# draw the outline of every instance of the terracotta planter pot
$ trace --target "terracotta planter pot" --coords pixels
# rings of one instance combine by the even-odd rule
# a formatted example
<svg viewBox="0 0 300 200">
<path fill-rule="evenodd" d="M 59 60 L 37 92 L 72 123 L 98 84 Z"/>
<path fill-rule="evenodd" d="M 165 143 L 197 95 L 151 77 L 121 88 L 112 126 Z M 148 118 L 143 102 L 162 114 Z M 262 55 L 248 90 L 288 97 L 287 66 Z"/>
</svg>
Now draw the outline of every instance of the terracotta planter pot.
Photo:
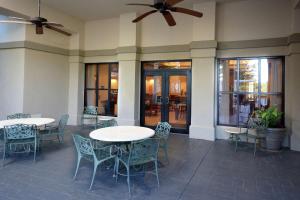
<svg viewBox="0 0 300 200">
<path fill-rule="evenodd" d="M 269 150 L 279 150 L 283 141 L 285 134 L 286 129 L 284 128 L 268 128 L 266 132 L 266 148 Z"/>
</svg>

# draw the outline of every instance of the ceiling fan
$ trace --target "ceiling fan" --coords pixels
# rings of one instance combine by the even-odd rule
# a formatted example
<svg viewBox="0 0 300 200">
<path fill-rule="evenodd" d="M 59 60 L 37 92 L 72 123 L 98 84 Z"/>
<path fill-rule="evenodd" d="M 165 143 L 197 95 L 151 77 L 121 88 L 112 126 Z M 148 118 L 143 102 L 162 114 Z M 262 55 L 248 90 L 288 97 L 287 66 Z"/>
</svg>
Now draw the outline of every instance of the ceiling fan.
<svg viewBox="0 0 300 200">
<path fill-rule="evenodd" d="M 63 25 L 55 22 L 50 22 L 45 18 L 41 17 L 40 12 L 40 0 L 38 0 L 38 17 L 28 18 L 24 18 L 8 16 L 9 19 L 7 20 L 0 20 L 0 23 L 15 23 L 24 24 L 35 25 L 36 29 L 36 34 L 43 34 L 43 29 L 44 27 L 55 31 L 68 36 L 71 36 L 72 34 L 68 32 L 61 29 L 60 28 L 64 27 Z"/>
<path fill-rule="evenodd" d="M 174 5 L 180 2 L 185 1 L 183 0 L 154 0 L 154 4 L 153 5 L 149 4 L 131 3 L 126 5 L 142 6 L 146 6 L 149 7 L 154 8 L 154 10 L 147 12 L 138 17 L 131 22 L 135 22 L 134 23 L 138 22 L 144 18 L 149 15 L 157 12 L 158 11 L 163 15 L 165 19 L 169 26 L 174 26 L 177 24 L 176 23 L 171 13 L 169 12 L 175 12 L 182 13 L 194 16 L 199 18 L 203 16 L 204 15 L 200 12 L 184 8 L 179 7 L 175 7 Z"/>
</svg>

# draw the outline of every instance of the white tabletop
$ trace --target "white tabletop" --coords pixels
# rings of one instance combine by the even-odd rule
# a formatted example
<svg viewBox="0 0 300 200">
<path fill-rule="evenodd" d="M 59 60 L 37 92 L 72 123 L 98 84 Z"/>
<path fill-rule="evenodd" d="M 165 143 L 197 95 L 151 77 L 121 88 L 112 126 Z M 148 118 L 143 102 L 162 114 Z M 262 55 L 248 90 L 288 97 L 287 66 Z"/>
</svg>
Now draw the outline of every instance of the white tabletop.
<svg viewBox="0 0 300 200">
<path fill-rule="evenodd" d="M 40 126 L 52 123 L 56 120 L 55 119 L 49 118 L 18 118 L 20 119 L 16 119 L 4 120 L 0 121 L 0 128 L 5 128 L 3 127 L 9 125 L 22 124 L 35 124 L 36 126 Z"/>
<path fill-rule="evenodd" d="M 229 127 L 225 129 L 225 132 L 232 134 L 242 134 L 247 132 L 247 129 L 245 128 L 233 127 Z"/>
<path fill-rule="evenodd" d="M 112 127 L 102 128 L 95 130 L 90 133 L 90 137 L 93 139 L 108 142 L 127 142 L 140 140 L 148 138 L 153 136 L 155 132 L 152 129 L 143 127 L 135 126 L 114 126 Z"/>
</svg>

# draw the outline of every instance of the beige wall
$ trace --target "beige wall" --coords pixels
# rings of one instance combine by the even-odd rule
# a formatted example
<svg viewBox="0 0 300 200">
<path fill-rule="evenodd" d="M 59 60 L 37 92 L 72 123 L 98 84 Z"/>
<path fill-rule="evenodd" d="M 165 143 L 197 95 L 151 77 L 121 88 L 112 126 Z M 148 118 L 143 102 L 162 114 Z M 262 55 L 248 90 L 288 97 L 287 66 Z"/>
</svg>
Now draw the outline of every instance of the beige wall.
<svg viewBox="0 0 300 200">
<path fill-rule="evenodd" d="M 119 18 L 115 18 L 111 19 L 99 20 L 94 21 L 90 21 L 85 23 L 85 50 L 91 50 L 110 49 L 114 49 L 118 47 L 119 39 Z"/>
<path fill-rule="evenodd" d="M 268 38 L 283 37 L 289 35 L 291 27 L 291 18 L 292 8 L 291 4 L 289 0 L 259 0 L 253 1 L 250 0 L 246 1 L 233 2 L 218 4 L 216 16 L 217 16 L 217 41 L 232 41 L 247 40 Z"/>
<path fill-rule="evenodd" d="M 24 88 L 24 112 L 31 113 L 39 113 L 46 117 L 50 117 L 59 118 L 63 114 L 68 113 L 68 82 L 69 80 L 68 57 L 66 56 L 55 54 L 32 50 L 25 50 L 25 57 Z"/>
<path fill-rule="evenodd" d="M 23 98 L 24 76 L 24 59 L 25 53 L 24 49 L 8 49 L 6 50 L 0 50 L 0 89 L 1 93 L 0 100 L 0 119 L 6 119 L 7 114 L 12 114 L 18 112 L 23 112 Z"/>
</svg>

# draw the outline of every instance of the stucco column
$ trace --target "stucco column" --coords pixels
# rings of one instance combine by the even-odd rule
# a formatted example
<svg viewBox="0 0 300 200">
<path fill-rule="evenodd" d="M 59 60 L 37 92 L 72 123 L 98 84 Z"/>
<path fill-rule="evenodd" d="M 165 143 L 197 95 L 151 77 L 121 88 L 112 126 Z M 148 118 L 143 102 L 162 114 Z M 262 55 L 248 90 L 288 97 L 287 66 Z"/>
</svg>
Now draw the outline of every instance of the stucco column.
<svg viewBox="0 0 300 200">
<path fill-rule="evenodd" d="M 136 23 L 132 23 L 132 20 L 137 17 L 136 13 L 128 13 L 120 15 L 120 27 L 118 55 L 119 67 L 119 79 L 118 102 L 118 123 L 121 125 L 139 125 L 140 85 L 140 64 L 139 57 L 137 53 L 137 39 L 138 27 Z"/>
<path fill-rule="evenodd" d="M 216 51 L 214 47 L 209 49 L 192 49 L 191 52 L 192 61 L 193 65 L 192 70 L 192 86 L 191 117 L 190 134 L 190 138 L 210 140 L 212 141 L 215 140 L 214 115 L 214 94 L 215 96 L 214 87 L 215 89 L 214 82 L 215 78 L 214 75 L 215 63 L 215 59 Z"/>
<path fill-rule="evenodd" d="M 83 110 L 84 100 L 84 69 L 83 58 L 80 56 L 70 56 L 69 61 L 69 83 L 68 104 L 68 113 L 70 116 L 68 124 L 71 125 L 76 125 L 80 124 L 80 121 Z"/>
<path fill-rule="evenodd" d="M 123 58 L 119 58 L 119 80 L 118 103 L 118 121 L 120 125 L 139 125 L 139 102 L 140 92 L 139 88 L 140 82 L 140 62 L 135 60 L 132 57 L 127 60 Z M 124 57 L 129 56 L 124 54 L 119 54 L 119 57 Z"/>
</svg>

